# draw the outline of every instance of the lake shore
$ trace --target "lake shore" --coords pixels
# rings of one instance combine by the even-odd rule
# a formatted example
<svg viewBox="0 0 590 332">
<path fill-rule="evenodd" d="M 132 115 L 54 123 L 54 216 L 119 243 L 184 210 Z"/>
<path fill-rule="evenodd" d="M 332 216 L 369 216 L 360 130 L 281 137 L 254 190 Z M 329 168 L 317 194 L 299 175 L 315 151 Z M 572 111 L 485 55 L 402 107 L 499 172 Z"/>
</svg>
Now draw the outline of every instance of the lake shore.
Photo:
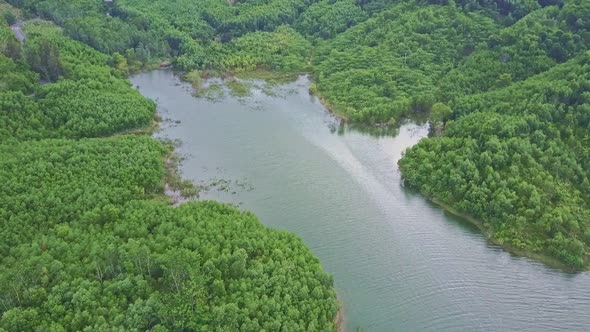
<svg viewBox="0 0 590 332">
<path fill-rule="evenodd" d="M 462 212 L 438 199 L 422 195 L 424 197 L 447 212 L 455 216 L 463 219 L 476 226 L 489 242 L 501 247 L 508 252 L 516 256 L 523 257 L 527 257 L 541 262 L 549 267 L 562 270 L 568 272 L 581 272 L 590 270 L 590 266 L 587 266 L 582 269 L 575 269 L 548 255 L 517 248 L 500 241 L 493 236 L 493 231 L 485 227 L 481 221 L 468 214 Z M 310 95 L 316 98 L 324 108 L 329 113 L 339 120 L 348 123 L 349 119 L 346 115 L 338 111 L 317 88 L 311 73 L 285 74 L 278 74 L 265 70 L 257 70 L 255 71 L 236 73 L 227 73 L 218 76 L 227 79 L 236 78 L 248 80 L 249 79 L 258 79 L 274 83 L 282 83 L 295 80 L 299 75 L 305 75 L 309 77 L 311 83 L 308 91 Z"/>
<path fill-rule="evenodd" d="M 502 243 L 493 236 L 493 231 L 485 227 L 482 221 L 447 204 L 436 198 L 420 194 L 434 204 L 438 206 L 448 213 L 463 220 L 464 220 L 477 227 L 490 243 L 501 247 L 508 252 L 519 257 L 526 257 L 541 262 L 549 267 L 562 270 L 568 272 L 582 272 L 590 270 L 590 266 L 586 266 L 580 270 L 571 268 L 571 267 L 548 255 L 533 252 L 526 250 L 516 248 L 508 244 Z"/>
<path fill-rule="evenodd" d="M 166 121 L 161 114 L 157 113 L 154 120 L 150 126 L 135 131 L 140 134 L 147 134 L 160 141 L 166 149 L 166 153 L 163 158 L 163 162 L 165 170 L 164 187 L 163 194 L 157 198 L 167 200 L 170 205 L 176 206 L 195 199 L 199 199 L 199 192 L 204 188 L 183 177 L 180 167 L 183 158 L 178 154 L 177 150 L 180 143 L 178 141 L 164 140 L 153 137 L 156 132 L 162 128 L 161 125 Z M 343 303 L 337 298 L 338 310 L 334 319 L 334 327 L 337 332 L 346 332 Z M 270 76 L 256 77 L 255 73 L 250 76 L 230 76 L 222 78 L 230 81 L 237 78 L 244 79 L 271 79 Z M 198 88 L 179 73 L 175 72 L 174 75 L 184 82 L 192 85 L 195 92 Z M 279 84 L 283 82 L 279 78 L 273 77 L 280 81 L 270 81 L 270 83 Z M 297 77 L 287 81 L 294 81 Z M 160 69 L 164 71 L 170 69 Z M 143 72 L 150 72 L 148 70 Z"/>
<path fill-rule="evenodd" d="M 252 94 L 245 98 L 233 95 L 223 86 L 224 97 L 214 100 L 193 97 L 189 84 L 181 83 L 171 70 L 139 75 L 132 80 L 145 95 L 159 101 L 162 117 L 167 118 L 156 136 L 182 142 L 183 176 L 206 186 L 208 179 L 246 180 L 257 188 L 252 191 L 205 190 L 201 197 L 237 205 L 259 215 L 264 226 L 297 233 L 317 256 L 323 267 L 334 276 L 335 288 L 347 296 L 344 304 L 333 303 L 328 323 L 330 330 L 354 329 L 389 330 L 432 330 L 433 324 L 445 321 L 446 325 L 437 325 L 439 331 L 464 329 L 475 330 L 482 326 L 497 329 L 533 326 L 549 330 L 557 322 L 574 330 L 586 322 L 585 287 L 590 280 L 590 274 L 569 274 L 526 259 L 516 259 L 491 244 L 475 227 L 442 213 L 440 207 L 400 186 L 401 177 L 394 165 L 404 150 L 428 135 L 428 123 L 402 122 L 398 130 L 377 136 L 348 125 L 335 128 L 336 120 L 307 92 L 311 83 L 307 77 L 277 88 L 278 94 L 266 94 L 265 84 L 254 81 Z M 561 307 L 572 305 L 566 317 L 557 312 L 549 314 L 535 310 L 542 302 Z M 451 315 L 463 312 L 465 302 L 476 315 L 444 320 Z M 526 307 L 514 309 L 514 299 L 525 299 Z M 490 300 L 495 303 L 490 314 Z M 217 78 L 215 84 L 224 85 Z"/>
<path fill-rule="evenodd" d="M 328 112 L 344 122 L 349 122 L 349 118 L 343 112 L 339 112 L 336 107 L 330 104 L 325 96 L 324 96 L 317 90 L 313 75 L 311 72 L 279 73 L 264 69 L 258 69 L 250 71 L 233 72 L 229 71 L 225 72 L 219 71 L 202 71 L 198 82 L 187 78 L 187 73 L 176 71 L 174 71 L 175 75 L 179 77 L 183 81 L 192 85 L 196 92 L 201 89 L 202 80 L 217 78 L 224 80 L 233 80 L 237 79 L 246 80 L 260 80 L 270 84 L 283 84 L 292 82 L 301 76 L 307 76 L 310 80 L 311 84 L 309 90 L 310 95 L 316 98 Z"/>
<path fill-rule="evenodd" d="M 336 332 L 345 332 L 346 330 L 344 314 L 344 307 L 342 301 L 337 297 L 338 306 L 338 310 L 334 319 L 334 323 L 336 330 Z"/>
</svg>

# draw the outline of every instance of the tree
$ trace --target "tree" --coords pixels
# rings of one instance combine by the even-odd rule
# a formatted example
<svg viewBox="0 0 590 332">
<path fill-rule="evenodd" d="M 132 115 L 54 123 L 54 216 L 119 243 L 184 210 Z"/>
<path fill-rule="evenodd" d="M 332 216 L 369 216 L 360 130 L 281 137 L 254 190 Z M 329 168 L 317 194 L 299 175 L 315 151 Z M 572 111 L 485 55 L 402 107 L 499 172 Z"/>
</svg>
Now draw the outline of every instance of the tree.
<svg viewBox="0 0 590 332">
<path fill-rule="evenodd" d="M 119 71 L 125 75 L 129 74 L 129 67 L 127 61 L 127 59 L 119 53 L 115 52 L 112 57 L 113 66 L 119 70 Z"/>
<path fill-rule="evenodd" d="M 8 25 L 12 25 L 16 23 L 17 22 L 17 18 L 16 16 L 12 11 L 8 10 L 4 12 L 4 18 L 8 24 Z"/>
<path fill-rule="evenodd" d="M 452 115 L 452 111 L 450 107 L 443 103 L 438 102 L 433 105 L 431 111 L 430 118 L 433 125 L 437 134 L 440 134 L 446 123 Z"/>
</svg>

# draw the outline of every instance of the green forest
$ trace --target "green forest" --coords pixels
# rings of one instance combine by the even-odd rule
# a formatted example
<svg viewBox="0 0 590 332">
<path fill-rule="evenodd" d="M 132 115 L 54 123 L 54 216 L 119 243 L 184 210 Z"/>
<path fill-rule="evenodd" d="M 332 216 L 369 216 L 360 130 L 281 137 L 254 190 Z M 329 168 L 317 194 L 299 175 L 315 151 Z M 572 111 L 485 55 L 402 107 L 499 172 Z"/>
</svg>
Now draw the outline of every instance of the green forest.
<svg viewBox="0 0 590 332">
<path fill-rule="evenodd" d="M 175 209 L 164 195 L 169 148 L 146 135 L 155 120 L 155 104 L 140 95 L 126 79 L 128 59 L 117 53 L 102 53 L 68 36 L 66 30 L 46 21 L 34 20 L 21 27 L 26 36 L 22 47 L 7 24 L 19 18 L 20 12 L 2 3 L 0 23 L 0 183 L 0 319 L 0 331 L 306 331 L 312 330 L 333 331 L 338 307 L 332 277 L 324 272 L 318 260 L 297 236 L 264 227 L 254 215 L 220 203 L 203 201 L 186 203 Z"/>
<path fill-rule="evenodd" d="M 404 118 L 428 114 L 432 134 L 405 153 L 399 164 L 406 185 L 420 191 L 425 196 L 477 220 L 493 240 L 518 253 L 551 259 L 572 270 L 587 270 L 590 260 L 590 0 L 283 0 L 0 0 L 0 177 L 4 185 L 0 190 L 0 253 L 0 329 L 49 331 L 74 330 L 233 330 L 256 331 L 335 330 L 334 318 L 338 309 L 332 278 L 323 272 L 318 261 L 295 235 L 264 228 L 253 215 L 213 202 L 193 202 L 172 209 L 163 197 L 167 148 L 144 134 L 155 122 L 155 105 L 135 91 L 126 79 L 129 74 L 167 62 L 199 83 L 200 77 L 271 73 L 280 76 L 311 75 L 311 91 L 332 111 L 347 121 L 368 128 L 399 125 Z M 29 20 L 22 28 L 27 38 L 22 46 L 8 27 L 20 20 Z"/>
</svg>

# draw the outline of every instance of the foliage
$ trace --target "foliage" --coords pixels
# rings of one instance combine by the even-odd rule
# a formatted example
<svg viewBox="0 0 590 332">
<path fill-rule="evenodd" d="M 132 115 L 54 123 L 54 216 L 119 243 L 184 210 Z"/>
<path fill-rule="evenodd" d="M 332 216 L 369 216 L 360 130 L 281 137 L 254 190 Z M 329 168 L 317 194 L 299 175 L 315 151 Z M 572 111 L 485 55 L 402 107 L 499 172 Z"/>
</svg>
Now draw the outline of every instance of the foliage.
<svg viewBox="0 0 590 332">
<path fill-rule="evenodd" d="M 520 81 L 549 69 L 557 64 L 568 60 L 588 48 L 588 42 L 582 41 L 590 37 L 583 31 L 572 31 L 564 18 L 566 10 L 561 11 L 556 7 L 552 6 L 533 12 L 512 26 L 502 30 L 498 33 L 490 36 L 486 43 L 443 78 L 440 88 L 440 99 L 447 100 L 467 94 L 471 94 L 504 87 L 515 81 Z M 574 17 L 583 17 L 590 14 L 590 12 L 577 11 Z"/>
<path fill-rule="evenodd" d="M 304 70 L 306 66 L 306 57 L 311 46 L 304 38 L 291 28 L 284 26 L 280 26 L 275 32 L 257 32 L 248 34 L 232 41 L 227 47 L 227 54 L 223 60 L 223 67 L 231 69 L 241 70 L 245 71 L 254 70 L 259 67 L 280 72 L 300 72 Z"/>
<path fill-rule="evenodd" d="M 24 93 L 34 92 L 36 83 L 38 80 L 38 76 L 23 65 L 15 62 L 11 59 L 0 54 L 0 97 L 4 91 L 21 91 Z"/>
<path fill-rule="evenodd" d="M 310 5 L 296 21 L 295 25 L 300 32 L 307 36 L 317 37 L 325 39 L 332 38 L 358 23 L 365 21 L 368 17 L 367 13 L 358 5 L 357 1 L 349 0 L 334 1 L 328 0 L 324 0 Z"/>
<path fill-rule="evenodd" d="M 12 32 L 7 22 L 4 17 L 0 17 L 0 54 L 14 59 L 18 58 L 20 55 L 20 46 L 18 41 Z"/>
<path fill-rule="evenodd" d="M 196 70 L 192 70 L 184 75 L 183 79 L 188 82 L 192 85 L 194 89 L 198 90 L 201 87 L 202 83 L 202 74 L 200 71 Z"/>
<path fill-rule="evenodd" d="M 122 136 L 117 138 L 28 142 L 12 146 L 1 146 L 0 178 L 5 185 L 0 189 L 2 238 L 0 272 L 1 327 L 12 331 L 15 327 L 32 326 L 41 331 L 51 327 L 70 330 L 99 329 L 147 330 L 158 325 L 171 329 L 200 330 L 233 329 L 247 330 L 274 329 L 306 330 L 331 329 L 337 307 L 331 278 L 322 272 L 317 260 L 298 238 L 288 233 L 267 229 L 251 214 L 214 202 L 189 203 L 177 208 L 147 200 L 148 195 L 161 191 L 163 150 L 157 142 L 143 136 Z"/>
<path fill-rule="evenodd" d="M 435 197 L 485 222 L 497 240 L 516 248 L 549 255 L 574 268 L 581 268 L 587 264 L 590 241 L 590 135 L 590 53 L 584 53 L 573 60 L 556 66 L 549 71 L 503 89 L 462 98 L 452 104 L 456 120 L 449 123 L 442 137 L 427 139 L 407 151 L 400 163 L 400 167 L 408 184 L 416 186 L 427 195 Z"/>
<path fill-rule="evenodd" d="M 23 27 L 26 37 L 22 55 L 17 41 L 18 53 L 0 54 L 0 182 L 0 317 L 0 331 L 120 330 L 187 331 L 246 330 L 333 331 L 337 305 L 332 278 L 324 272 L 311 251 L 295 235 L 266 228 L 251 214 L 216 202 L 192 202 L 173 209 L 163 198 L 166 177 L 164 167 L 168 151 L 161 143 L 142 135 L 121 135 L 102 137 L 146 126 L 154 118 L 155 104 L 142 97 L 124 78 L 138 57 L 135 49 L 108 56 L 65 36 L 61 30 L 46 22 L 30 22 Z M 91 1 L 60 2 L 48 1 L 22 2 L 48 17 L 63 18 L 66 25 L 100 7 L 101 2 Z M 230 47 L 260 57 L 263 65 L 275 66 L 299 62 L 281 62 L 276 54 L 268 58 L 261 50 L 275 42 L 287 47 L 295 31 L 286 27 L 263 37 L 264 44 L 239 39 Z M 0 51 L 15 40 L 5 23 L 1 28 Z"/>
<path fill-rule="evenodd" d="M 149 30 L 149 26 L 143 25 L 141 21 L 133 22 L 126 22 L 116 15 L 116 11 L 111 15 L 107 15 L 110 9 L 103 1 L 85 0 L 68 1 L 54 0 L 9 0 L 8 2 L 27 11 L 29 15 L 33 15 L 53 21 L 64 28 L 66 35 L 83 42 L 105 53 L 111 53 L 118 52 L 123 54 L 130 50 L 149 53 L 149 56 L 164 56 L 169 50 L 164 40 L 165 36 Z"/>
<path fill-rule="evenodd" d="M 132 89 L 127 81 L 119 77 L 122 75 L 108 66 L 109 58 L 80 43 L 64 37 L 58 29 L 46 23 L 35 23 L 23 27 L 27 35 L 24 47 L 24 61 L 34 70 L 47 80 L 60 80 L 41 86 L 37 86 L 37 75 L 29 70 L 25 65 L 0 55 L 0 68 L 4 69 L 0 76 L 0 139 L 34 139 L 46 137 L 67 137 L 71 138 L 103 136 L 129 129 L 146 126 L 151 122 L 155 112 L 155 105 Z"/>
<path fill-rule="evenodd" d="M 0 17 L 2 17 L 8 24 L 9 25 L 15 24 L 18 20 L 22 18 L 22 15 L 20 10 L 19 9 L 9 5 L 9 4 L 4 1 L 6 0 L 0 0 Z"/>
<path fill-rule="evenodd" d="M 7 255 L 12 247 L 25 239 L 29 238 L 37 231 L 42 231 L 57 224 L 77 220 L 86 211 L 111 205 L 121 205 L 128 200 L 141 198 L 148 193 L 155 193 L 160 189 L 163 172 L 161 161 L 164 152 L 157 143 L 146 137 L 136 137 L 131 136 L 119 138 L 72 140 L 44 140 L 7 145 L 0 145 L 0 152 L 2 156 L 0 176 L 4 185 L 0 191 L 2 230 L 1 254 Z"/>
<path fill-rule="evenodd" d="M 436 100 L 432 92 L 441 78 L 458 63 L 460 59 L 497 28 L 489 18 L 475 14 L 466 14 L 452 6 L 415 6 L 414 4 L 400 3 L 351 28 L 319 48 L 314 59 L 318 90 L 336 110 L 354 121 L 368 123 L 381 123 L 406 115 L 411 111 L 428 111 Z"/>
</svg>

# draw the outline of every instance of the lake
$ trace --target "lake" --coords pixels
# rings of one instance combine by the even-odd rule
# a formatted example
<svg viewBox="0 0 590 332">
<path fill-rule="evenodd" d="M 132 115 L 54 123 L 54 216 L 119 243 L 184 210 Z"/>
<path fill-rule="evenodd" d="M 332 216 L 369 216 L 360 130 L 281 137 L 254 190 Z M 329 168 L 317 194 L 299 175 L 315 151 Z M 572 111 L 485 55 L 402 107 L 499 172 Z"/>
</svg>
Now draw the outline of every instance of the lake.
<svg viewBox="0 0 590 332">
<path fill-rule="evenodd" d="M 270 88 L 261 82 L 252 81 L 251 94 L 245 97 L 234 97 L 222 86 L 224 94 L 209 98 L 192 96 L 192 88 L 169 71 L 153 71 L 133 76 L 131 81 L 143 95 L 157 101 L 159 114 L 164 120 L 157 136 L 179 141 L 178 153 L 185 158 L 181 167 L 183 177 L 211 187 L 201 197 L 230 203 L 254 212 L 266 226 L 297 233 L 319 258 L 325 270 L 334 276 L 337 290 L 344 306 L 346 330 L 377 331 L 582 331 L 590 327 L 590 273 L 572 274 L 550 268 L 537 261 L 512 255 L 490 243 L 470 224 L 446 213 L 413 191 L 403 187 L 397 163 L 403 152 L 428 134 L 428 124 L 405 123 L 393 132 L 379 135 L 359 131 L 340 125 L 308 91 L 309 80 L 302 76 L 295 82 Z"/>
</svg>

